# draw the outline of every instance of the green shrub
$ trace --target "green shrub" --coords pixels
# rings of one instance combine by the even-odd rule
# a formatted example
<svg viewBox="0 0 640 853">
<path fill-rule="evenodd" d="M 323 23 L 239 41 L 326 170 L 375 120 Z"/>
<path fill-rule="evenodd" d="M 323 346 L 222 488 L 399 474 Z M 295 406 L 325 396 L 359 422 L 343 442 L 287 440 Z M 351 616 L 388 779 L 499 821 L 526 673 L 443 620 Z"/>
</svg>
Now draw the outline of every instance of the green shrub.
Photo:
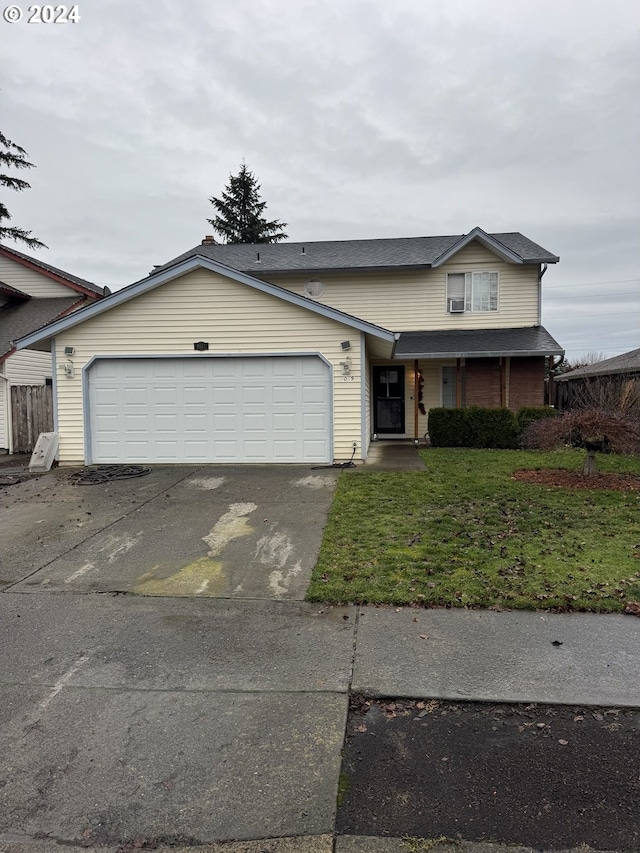
<svg viewBox="0 0 640 853">
<path fill-rule="evenodd" d="M 519 446 L 520 433 L 515 415 L 508 408 L 498 408 L 472 407 L 466 410 L 468 431 L 470 442 L 469 446 L 477 448 L 514 449 Z"/>
<path fill-rule="evenodd" d="M 516 413 L 516 417 L 521 435 L 526 430 L 531 423 L 544 418 L 557 417 L 557 410 L 549 406 L 543 407 L 526 407 L 522 408 Z"/>
<path fill-rule="evenodd" d="M 438 447 L 463 447 L 468 446 L 468 430 L 466 418 L 466 409 L 433 408 L 429 410 L 428 423 L 428 431 L 432 446 Z"/>
<path fill-rule="evenodd" d="M 464 447 L 510 449 L 518 447 L 520 433 L 515 416 L 509 409 L 496 408 L 472 407 L 468 409 L 453 409 L 437 408 L 429 410 L 428 431 L 432 445 L 436 447 Z"/>
</svg>

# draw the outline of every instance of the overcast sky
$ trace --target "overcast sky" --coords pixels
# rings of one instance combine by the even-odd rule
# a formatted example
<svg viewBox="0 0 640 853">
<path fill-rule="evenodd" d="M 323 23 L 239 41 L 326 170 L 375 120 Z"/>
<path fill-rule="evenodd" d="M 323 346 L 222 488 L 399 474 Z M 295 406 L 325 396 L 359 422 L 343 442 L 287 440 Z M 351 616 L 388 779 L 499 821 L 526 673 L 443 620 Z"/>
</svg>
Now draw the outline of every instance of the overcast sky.
<svg viewBox="0 0 640 853">
<path fill-rule="evenodd" d="M 113 289 L 128 284 L 196 244 L 210 231 L 211 195 L 219 195 L 243 158 L 260 181 L 269 216 L 287 222 L 291 241 L 460 234 L 478 225 L 489 232 L 520 231 L 562 258 L 545 276 L 544 324 L 573 358 L 594 350 L 609 356 L 640 346 L 640 10 L 638 0 L 220 0 L 80 0 L 78 24 L 27 23 L 28 4 L 22 0 L 23 20 L 12 25 L 0 19 L 0 130 L 26 149 L 37 168 L 25 175 L 33 188 L 4 198 L 17 226 L 29 229 L 49 246 L 36 257 Z"/>
</svg>

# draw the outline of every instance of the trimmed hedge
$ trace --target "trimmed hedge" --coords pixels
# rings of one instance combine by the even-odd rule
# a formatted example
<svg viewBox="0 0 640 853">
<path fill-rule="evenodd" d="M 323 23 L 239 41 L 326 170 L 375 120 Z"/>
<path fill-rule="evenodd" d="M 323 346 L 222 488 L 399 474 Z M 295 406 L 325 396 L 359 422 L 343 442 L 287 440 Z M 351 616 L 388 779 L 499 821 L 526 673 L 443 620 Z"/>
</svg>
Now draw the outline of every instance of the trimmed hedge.
<svg viewBox="0 0 640 853">
<path fill-rule="evenodd" d="M 519 410 L 517 414 L 506 408 L 471 407 L 466 409 L 434 408 L 429 410 L 428 431 L 431 443 L 435 447 L 461 447 L 507 449 L 517 449 L 520 445 L 520 439 L 523 431 L 534 421 L 556 415 L 555 410 L 546 407 L 540 408 L 529 407 Z"/>
<path fill-rule="evenodd" d="M 469 434 L 467 422 L 466 409 L 433 408 L 428 411 L 428 433 L 433 447 L 455 447 L 468 446 Z"/>
</svg>

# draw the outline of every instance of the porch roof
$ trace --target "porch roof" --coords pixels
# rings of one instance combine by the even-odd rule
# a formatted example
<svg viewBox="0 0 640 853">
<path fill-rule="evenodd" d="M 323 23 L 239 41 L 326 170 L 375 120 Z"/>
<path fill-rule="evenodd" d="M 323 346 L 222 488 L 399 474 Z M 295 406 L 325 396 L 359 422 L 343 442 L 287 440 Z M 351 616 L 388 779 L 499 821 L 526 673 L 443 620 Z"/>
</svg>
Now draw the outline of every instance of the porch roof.
<svg viewBox="0 0 640 853">
<path fill-rule="evenodd" d="M 564 354 L 564 350 L 541 325 L 536 327 L 467 330 L 411 331 L 401 332 L 392 356 L 396 360 L 419 359 L 466 358 L 513 356 L 525 357 L 530 356 L 559 356 Z"/>
</svg>

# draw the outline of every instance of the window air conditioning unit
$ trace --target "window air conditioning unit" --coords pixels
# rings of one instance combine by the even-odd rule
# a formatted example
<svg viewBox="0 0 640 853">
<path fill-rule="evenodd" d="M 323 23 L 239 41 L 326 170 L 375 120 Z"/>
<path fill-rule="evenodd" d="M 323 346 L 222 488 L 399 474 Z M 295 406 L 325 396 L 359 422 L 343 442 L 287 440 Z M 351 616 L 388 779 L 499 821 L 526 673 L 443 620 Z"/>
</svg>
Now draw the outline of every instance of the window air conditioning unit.
<svg viewBox="0 0 640 853">
<path fill-rule="evenodd" d="M 464 306 L 464 298 L 449 298 L 448 301 L 448 313 L 463 313 L 465 309 Z"/>
</svg>

